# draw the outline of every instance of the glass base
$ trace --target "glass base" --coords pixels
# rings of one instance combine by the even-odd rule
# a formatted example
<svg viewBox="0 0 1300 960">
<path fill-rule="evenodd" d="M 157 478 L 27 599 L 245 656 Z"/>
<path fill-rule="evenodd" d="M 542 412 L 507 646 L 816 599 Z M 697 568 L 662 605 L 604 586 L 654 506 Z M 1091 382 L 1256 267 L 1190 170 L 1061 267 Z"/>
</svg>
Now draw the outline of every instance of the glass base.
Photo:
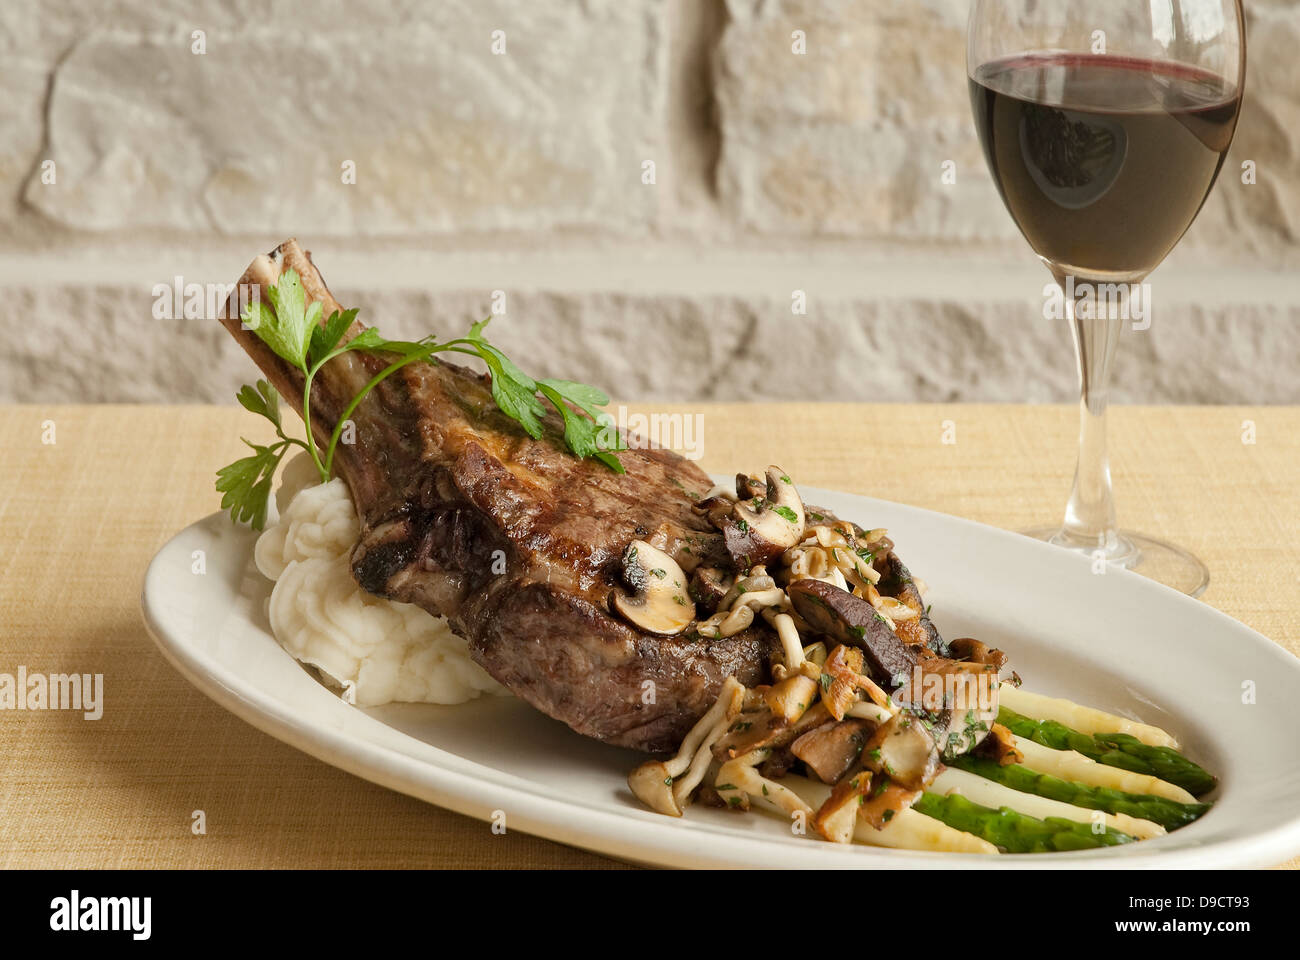
<svg viewBox="0 0 1300 960">
<path fill-rule="evenodd" d="M 1108 567 L 1118 567 L 1132 570 L 1193 597 L 1203 594 L 1209 582 L 1209 571 L 1201 561 L 1183 549 L 1157 539 L 1129 531 L 1120 531 L 1112 543 L 1102 550 Z M 1091 559 L 1099 549 L 1095 543 L 1081 542 L 1057 526 L 1021 531 L 1027 536 L 1072 550 Z"/>
</svg>

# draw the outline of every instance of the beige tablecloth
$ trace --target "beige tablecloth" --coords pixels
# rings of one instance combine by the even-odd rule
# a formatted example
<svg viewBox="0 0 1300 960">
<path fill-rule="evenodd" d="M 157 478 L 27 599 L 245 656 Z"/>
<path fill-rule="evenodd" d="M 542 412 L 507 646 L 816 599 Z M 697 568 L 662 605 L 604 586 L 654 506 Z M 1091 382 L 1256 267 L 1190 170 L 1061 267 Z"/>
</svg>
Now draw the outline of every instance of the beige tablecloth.
<svg viewBox="0 0 1300 960">
<path fill-rule="evenodd" d="M 238 408 L 9 406 L 0 423 L 0 671 L 103 673 L 106 709 L 98 722 L 64 711 L 0 712 L 0 867 L 96 867 L 601 867 L 614 865 L 603 858 L 513 831 L 496 837 L 488 825 L 435 808 L 344 774 L 251 728 L 191 688 L 157 653 L 141 622 L 139 595 L 143 571 L 152 555 L 172 533 L 217 508 L 213 470 L 242 454 L 239 436 L 262 437 L 257 420 Z M 780 463 L 798 482 L 897 500 L 1014 529 L 1058 518 L 1072 471 L 1075 413 L 1069 408 L 1005 406 L 708 405 L 674 410 L 704 414 L 703 467 L 723 471 Z M 1113 411 L 1113 457 L 1122 523 L 1184 544 L 1208 561 L 1213 579 L 1204 600 L 1300 654 L 1300 408 L 1123 408 Z M 191 833 L 192 811 L 205 811 L 206 835 Z M 941 443 L 947 425 L 957 443 Z"/>
</svg>

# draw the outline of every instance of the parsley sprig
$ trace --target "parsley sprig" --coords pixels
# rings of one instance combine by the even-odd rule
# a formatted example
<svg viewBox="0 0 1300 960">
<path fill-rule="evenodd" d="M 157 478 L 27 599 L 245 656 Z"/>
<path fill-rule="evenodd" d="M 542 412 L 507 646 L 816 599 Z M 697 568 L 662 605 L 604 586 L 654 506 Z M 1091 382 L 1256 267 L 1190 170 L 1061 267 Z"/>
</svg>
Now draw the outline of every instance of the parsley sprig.
<svg viewBox="0 0 1300 960">
<path fill-rule="evenodd" d="M 237 395 L 237 400 L 247 409 L 269 420 L 275 427 L 278 441 L 265 447 L 240 438 L 255 452 L 218 470 L 216 489 L 223 494 L 222 509 L 229 509 L 235 522 L 249 522 L 256 529 L 261 529 L 264 524 L 272 480 L 277 467 L 290 446 L 296 445 L 309 450 L 305 441 L 287 436 L 283 430 L 279 405 L 279 395 L 266 380 L 258 380 L 254 386 L 244 385 Z"/>
<path fill-rule="evenodd" d="M 356 309 L 333 312 L 322 325 L 320 302 L 308 303 L 298 273 L 288 268 L 267 291 L 267 300 L 248 305 L 240 319 L 279 357 L 305 374 L 302 405 L 304 423 L 308 425 L 306 441 L 284 434 L 277 391 L 265 380 L 242 387 L 237 397 L 242 406 L 274 423 L 278 441 L 265 447 L 243 440 L 255 453 L 218 470 L 216 488 L 223 494 L 222 505 L 236 522 L 248 522 L 257 530 L 264 526 L 273 477 L 282 458 L 291 446 L 300 446 L 309 453 L 324 483 L 332 474 L 334 456 L 345 424 L 366 396 L 385 379 L 408 364 L 431 360 L 437 352 L 455 352 L 477 357 L 487 365 L 494 404 L 536 440 L 544 436 L 545 398 L 559 413 L 564 424 L 563 437 L 566 446 L 577 458 L 593 457 L 618 474 L 625 473 L 616 453 L 627 446 L 603 408 L 610 399 L 597 388 L 573 381 L 549 379 L 536 380 L 525 373 L 483 335 L 488 319 L 475 323 L 464 337 L 438 343 L 432 336 L 418 341 L 388 341 L 372 326 L 344 343 L 343 338 L 358 314 Z M 311 387 L 319 371 L 332 360 L 352 350 L 395 355 L 396 359 L 372 378 L 343 409 L 322 457 L 311 431 Z"/>
</svg>

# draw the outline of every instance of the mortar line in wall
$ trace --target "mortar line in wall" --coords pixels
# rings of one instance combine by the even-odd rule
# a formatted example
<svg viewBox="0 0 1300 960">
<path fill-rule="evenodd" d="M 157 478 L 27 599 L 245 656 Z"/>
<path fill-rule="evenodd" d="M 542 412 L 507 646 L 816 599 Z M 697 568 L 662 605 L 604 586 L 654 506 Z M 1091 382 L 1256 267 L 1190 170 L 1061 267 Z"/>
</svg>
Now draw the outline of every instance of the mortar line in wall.
<svg viewBox="0 0 1300 960">
<path fill-rule="evenodd" d="M 647 297 L 738 297 L 789 300 L 795 290 L 804 290 L 809 300 L 1040 302 L 1048 274 L 1035 264 L 987 263 L 915 253 L 891 257 L 734 250 L 704 253 L 676 248 L 550 253 L 444 253 L 348 251 L 330 244 L 316 244 L 315 259 L 335 291 L 380 289 L 445 293 L 479 290 L 539 291 L 578 295 L 618 294 Z M 130 257 L 0 255 L 0 287 L 152 287 L 181 275 L 185 282 L 234 282 L 249 260 L 225 255 L 183 253 Z M 1293 273 L 1231 268 L 1210 270 L 1194 266 L 1169 266 L 1152 276 L 1156 310 L 1161 302 L 1177 304 L 1300 306 L 1300 290 Z"/>
</svg>

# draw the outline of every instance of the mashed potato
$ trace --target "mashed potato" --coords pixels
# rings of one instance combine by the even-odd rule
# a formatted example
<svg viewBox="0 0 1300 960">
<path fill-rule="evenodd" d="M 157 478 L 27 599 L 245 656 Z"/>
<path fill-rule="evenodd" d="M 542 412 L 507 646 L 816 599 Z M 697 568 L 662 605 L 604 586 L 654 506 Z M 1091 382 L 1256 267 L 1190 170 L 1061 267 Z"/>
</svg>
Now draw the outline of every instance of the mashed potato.
<svg viewBox="0 0 1300 960">
<path fill-rule="evenodd" d="M 415 605 L 376 598 L 362 590 L 351 576 L 348 559 L 359 533 L 358 519 L 345 482 L 337 478 L 320 485 L 312 459 L 303 453 L 286 465 L 276 497 L 279 517 L 267 526 L 255 545 L 255 561 L 260 572 L 275 582 L 267 609 L 275 639 L 296 659 L 313 666 L 342 689 L 344 700 L 364 707 L 396 701 L 458 704 L 486 693 L 507 692 L 470 658 L 466 642 L 454 634 L 444 618 L 435 617 Z"/>
</svg>

